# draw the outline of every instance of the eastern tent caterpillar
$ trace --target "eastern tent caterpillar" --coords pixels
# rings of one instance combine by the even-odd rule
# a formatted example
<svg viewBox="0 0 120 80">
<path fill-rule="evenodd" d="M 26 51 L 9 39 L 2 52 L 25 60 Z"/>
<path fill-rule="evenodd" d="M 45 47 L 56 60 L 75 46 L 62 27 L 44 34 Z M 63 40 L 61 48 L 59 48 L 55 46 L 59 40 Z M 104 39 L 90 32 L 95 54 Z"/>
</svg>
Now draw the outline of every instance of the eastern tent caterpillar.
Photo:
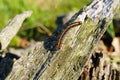
<svg viewBox="0 0 120 80">
<path fill-rule="evenodd" d="M 67 26 L 67 27 L 62 33 L 58 41 L 58 43 L 56 47 L 57 50 L 60 49 L 62 41 L 63 38 L 66 33 L 70 28 L 75 27 L 82 24 L 82 22 L 80 21 L 76 22 L 74 22 Z"/>
</svg>

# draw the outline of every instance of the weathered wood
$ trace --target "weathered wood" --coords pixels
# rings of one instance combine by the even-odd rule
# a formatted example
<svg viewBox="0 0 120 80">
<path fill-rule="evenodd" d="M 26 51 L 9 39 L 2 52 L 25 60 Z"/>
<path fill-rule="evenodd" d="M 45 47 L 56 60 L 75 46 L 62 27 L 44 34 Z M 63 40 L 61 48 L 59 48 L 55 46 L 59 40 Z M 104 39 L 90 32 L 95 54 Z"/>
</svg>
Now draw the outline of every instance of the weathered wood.
<svg viewBox="0 0 120 80">
<path fill-rule="evenodd" d="M 15 16 L 8 24 L 4 29 L 0 31 L 0 50 L 6 49 L 10 42 L 17 33 L 19 30 L 22 24 L 25 19 L 31 16 L 32 12 L 33 11 L 27 11 L 23 13 Z"/>
<path fill-rule="evenodd" d="M 110 58 L 108 57 L 109 56 L 101 52 L 97 53 L 94 53 L 91 58 L 88 62 L 84 69 L 83 70 L 83 71 L 78 80 L 120 80 L 120 71 L 118 69 L 114 68 L 115 66 L 111 63 L 110 62 Z"/>
<path fill-rule="evenodd" d="M 84 67 L 89 59 L 91 55 L 94 51 L 94 47 L 101 37 L 106 30 L 111 21 L 113 17 L 113 16 L 117 10 L 120 2 L 119 0 L 94 0 L 90 5 L 86 7 L 82 10 L 77 13 L 66 23 L 64 27 L 57 29 L 57 31 L 53 33 L 53 35 L 45 40 L 44 43 L 42 42 L 36 45 L 32 46 L 32 49 L 26 49 L 28 50 L 28 54 L 24 56 L 20 56 L 22 57 L 14 63 L 12 71 L 6 79 L 7 80 L 38 80 L 36 79 L 43 80 L 77 80 L 82 72 Z M 56 48 L 55 47 L 57 43 L 59 37 L 62 32 L 71 22 L 75 22 L 77 21 L 81 21 L 82 23 L 82 25 L 77 26 L 69 30 L 66 34 L 62 42 L 62 46 L 60 50 L 56 51 L 55 52 Z"/>
</svg>

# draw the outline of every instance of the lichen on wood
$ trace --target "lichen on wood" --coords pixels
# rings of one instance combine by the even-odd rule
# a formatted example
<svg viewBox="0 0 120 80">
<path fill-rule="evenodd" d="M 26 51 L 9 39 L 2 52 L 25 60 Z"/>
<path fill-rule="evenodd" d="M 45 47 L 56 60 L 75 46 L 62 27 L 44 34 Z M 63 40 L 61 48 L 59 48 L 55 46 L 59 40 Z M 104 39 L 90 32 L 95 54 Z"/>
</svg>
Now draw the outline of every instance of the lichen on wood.
<svg viewBox="0 0 120 80">
<path fill-rule="evenodd" d="M 22 80 L 67 80 L 77 80 L 82 72 L 84 67 L 90 58 L 90 57 L 94 52 L 94 48 L 101 37 L 106 30 L 109 24 L 110 24 L 114 14 L 115 14 L 120 2 L 119 0 L 94 0 L 93 2 L 83 9 L 81 10 L 72 17 L 64 26 L 64 27 L 59 28 L 54 32 L 52 36 L 49 37 L 43 42 L 38 45 L 33 46 L 32 50 L 30 50 L 29 55 L 23 56 L 17 61 L 14 64 L 12 71 L 8 77 L 7 76 L 6 80 L 17 80 L 15 79 Z M 77 21 L 81 21 L 82 23 L 83 24 L 70 29 L 66 34 L 62 42 L 62 45 L 60 50 L 56 51 L 55 50 L 56 45 L 60 35 L 69 24 Z"/>
</svg>

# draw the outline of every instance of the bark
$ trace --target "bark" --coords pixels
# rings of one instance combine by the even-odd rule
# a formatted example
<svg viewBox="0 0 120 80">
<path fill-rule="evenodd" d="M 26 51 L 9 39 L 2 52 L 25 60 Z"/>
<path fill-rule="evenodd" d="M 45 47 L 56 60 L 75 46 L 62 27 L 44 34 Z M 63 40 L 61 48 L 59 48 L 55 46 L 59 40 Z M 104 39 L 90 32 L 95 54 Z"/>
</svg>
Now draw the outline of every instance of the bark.
<svg viewBox="0 0 120 80">
<path fill-rule="evenodd" d="M 77 13 L 63 26 L 59 28 L 54 32 L 52 36 L 48 37 L 44 42 L 41 42 L 37 44 L 35 44 L 31 47 L 27 49 L 27 51 L 24 56 L 21 56 L 20 59 L 16 60 L 13 65 L 12 69 L 10 73 L 7 77 L 6 80 L 51 80 L 75 80 L 80 79 L 80 76 L 83 71 L 85 67 L 85 66 L 90 59 L 91 56 L 94 52 L 94 48 L 97 44 L 97 43 L 100 39 L 106 30 L 108 26 L 111 22 L 115 13 L 116 13 L 119 6 L 120 1 L 118 0 L 94 0 L 91 4 L 81 10 Z M 60 50 L 56 50 L 56 46 L 59 38 L 61 34 L 66 28 L 70 23 L 79 22 L 79 21 L 82 22 L 82 25 L 77 25 L 76 27 L 69 29 L 62 40 L 62 44 Z"/>
<path fill-rule="evenodd" d="M 78 80 L 120 80 L 120 74 L 119 65 L 116 69 L 115 66 L 118 64 L 114 63 L 110 63 L 110 57 L 107 55 L 101 52 L 97 53 L 94 53 L 91 58 L 88 62 L 86 66 L 84 67 L 83 71 Z"/>
</svg>

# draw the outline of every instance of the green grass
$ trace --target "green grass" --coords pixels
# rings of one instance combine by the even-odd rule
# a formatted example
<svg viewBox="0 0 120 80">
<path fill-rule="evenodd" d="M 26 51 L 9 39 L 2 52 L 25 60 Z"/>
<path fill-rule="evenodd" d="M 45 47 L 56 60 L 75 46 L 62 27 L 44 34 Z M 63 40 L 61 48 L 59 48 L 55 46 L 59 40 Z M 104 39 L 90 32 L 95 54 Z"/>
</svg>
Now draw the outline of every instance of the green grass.
<svg viewBox="0 0 120 80">
<path fill-rule="evenodd" d="M 112 38 L 116 37 L 115 36 L 115 31 L 113 23 L 113 21 L 108 28 L 107 31 Z"/>
<path fill-rule="evenodd" d="M 44 24 L 45 25 L 49 28 L 54 29 L 56 27 L 55 22 L 57 16 L 67 13 L 71 11 L 77 11 L 82 7 L 86 5 L 86 4 L 90 2 L 90 0 L 83 0 L 82 2 L 79 0 L 73 0 L 75 1 L 71 0 L 72 1 L 64 0 L 52 0 L 54 1 L 48 0 L 45 1 L 43 0 L 38 1 L 40 0 L 31 1 L 33 0 L 11 0 L 13 1 L 7 0 L 1 0 L 0 3 L 0 12 L 1 10 L 0 16 L 1 14 L 0 21 L 1 23 L 0 28 L 4 28 L 2 27 L 5 26 L 11 18 L 12 18 L 17 14 L 27 10 L 33 10 L 33 14 L 30 19 L 27 20 L 24 24 L 23 30 L 26 29 L 28 29 L 36 27 L 38 23 Z M 39 3 L 41 2 L 44 4 Z M 38 3 L 38 4 L 35 3 L 39 2 Z"/>
<path fill-rule="evenodd" d="M 27 10 L 32 10 L 33 12 L 32 16 L 26 20 L 25 21 L 23 25 L 18 34 L 18 36 L 21 36 L 27 39 L 31 39 L 34 38 L 32 39 L 36 38 L 35 39 L 45 35 L 49 35 L 46 33 L 47 34 L 43 34 L 43 33 L 38 31 L 38 27 L 41 27 L 42 24 L 44 26 L 42 27 L 47 27 L 45 28 L 51 31 L 54 31 L 56 28 L 57 27 L 55 23 L 57 16 L 61 15 L 74 11 L 79 11 L 79 9 L 83 7 L 87 4 L 91 2 L 93 0 L 11 0 L 13 1 L 9 0 L 0 0 L 0 29 L 3 29 L 5 25 L 6 26 L 10 19 L 12 19 L 15 15 L 23 12 Z M 46 29 L 44 28 L 42 28 L 44 29 Z M 42 31 L 44 32 L 44 30 Z"/>
</svg>

